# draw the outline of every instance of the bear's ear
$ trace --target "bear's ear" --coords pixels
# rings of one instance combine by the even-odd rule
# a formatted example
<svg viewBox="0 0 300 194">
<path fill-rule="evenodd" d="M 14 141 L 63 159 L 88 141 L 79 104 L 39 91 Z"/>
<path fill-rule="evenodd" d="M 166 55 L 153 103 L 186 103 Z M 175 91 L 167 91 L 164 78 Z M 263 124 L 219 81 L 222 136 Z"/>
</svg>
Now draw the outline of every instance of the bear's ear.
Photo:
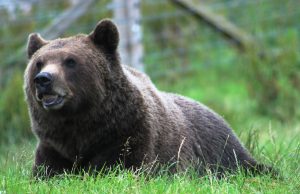
<svg viewBox="0 0 300 194">
<path fill-rule="evenodd" d="M 36 33 L 31 33 L 33 34 L 30 34 L 28 38 L 27 51 L 27 55 L 29 59 L 30 59 L 35 52 L 43 46 L 47 44 L 48 42 L 43 39 L 40 35 Z"/>
<path fill-rule="evenodd" d="M 118 30 L 116 26 L 112 21 L 108 19 L 104 19 L 99 22 L 98 23 L 94 30 L 89 34 L 89 38 L 97 45 L 102 46 L 109 52 L 113 52 L 116 51 L 117 48 L 119 43 L 119 34 Z"/>
</svg>

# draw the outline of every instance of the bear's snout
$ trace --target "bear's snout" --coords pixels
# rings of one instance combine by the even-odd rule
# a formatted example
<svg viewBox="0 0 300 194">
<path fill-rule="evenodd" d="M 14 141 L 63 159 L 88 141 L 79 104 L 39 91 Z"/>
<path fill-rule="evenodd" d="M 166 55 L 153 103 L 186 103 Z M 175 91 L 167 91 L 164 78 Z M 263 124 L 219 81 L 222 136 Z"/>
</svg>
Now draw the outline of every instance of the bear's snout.
<svg viewBox="0 0 300 194">
<path fill-rule="evenodd" d="M 37 96 L 40 101 L 43 97 L 43 95 L 50 93 L 52 89 L 53 77 L 50 73 L 44 72 L 40 72 L 42 73 L 39 73 L 35 76 L 34 81 L 37 92 Z"/>
<path fill-rule="evenodd" d="M 64 104 L 66 100 L 66 93 L 61 80 L 56 78 L 58 76 L 54 74 L 56 73 L 53 73 L 42 71 L 35 76 L 33 81 L 34 81 L 35 86 L 36 90 L 36 97 L 37 101 L 41 102 L 42 106 L 47 110 L 53 109 L 57 109 L 61 108 Z"/>
<path fill-rule="evenodd" d="M 51 87 L 53 80 L 53 76 L 49 73 L 45 72 L 41 72 L 36 75 L 34 79 L 34 83 L 35 83 L 37 88 L 40 90 L 46 90 Z"/>
</svg>

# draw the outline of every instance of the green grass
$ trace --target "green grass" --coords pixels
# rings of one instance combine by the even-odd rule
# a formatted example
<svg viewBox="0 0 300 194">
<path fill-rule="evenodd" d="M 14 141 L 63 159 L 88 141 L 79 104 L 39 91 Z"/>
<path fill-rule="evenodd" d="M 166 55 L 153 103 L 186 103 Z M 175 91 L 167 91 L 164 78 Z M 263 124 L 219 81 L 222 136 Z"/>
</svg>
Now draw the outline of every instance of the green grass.
<svg viewBox="0 0 300 194">
<path fill-rule="evenodd" d="M 19 146 L 7 148 L 4 152 L 6 157 L 1 159 L 0 178 L 0 191 L 4 191 L 8 193 L 297 193 L 300 187 L 299 178 L 299 170 L 294 171 L 299 162 L 299 153 L 292 153 L 293 149 L 289 149 L 290 153 L 283 158 L 281 164 L 277 165 L 282 172 L 284 179 L 275 179 L 268 176 L 258 176 L 254 177 L 248 176 L 244 176 L 242 172 L 234 175 L 229 175 L 223 179 L 217 179 L 210 175 L 203 177 L 198 177 L 193 174 L 177 174 L 173 176 L 159 175 L 153 177 L 149 177 L 144 173 L 134 173 L 130 171 L 115 169 L 106 174 L 100 174 L 96 176 L 92 176 L 85 174 L 79 176 L 71 175 L 64 175 L 47 180 L 33 180 L 31 177 L 31 167 L 33 155 L 33 148 L 34 146 L 32 142 L 27 142 Z M 282 145 L 282 149 L 288 152 L 288 148 Z"/>
<path fill-rule="evenodd" d="M 281 124 L 280 122 L 268 117 L 260 115 L 255 111 L 256 104 L 252 99 L 248 97 L 244 81 L 239 76 L 234 73 L 228 73 L 222 77 L 220 73 L 212 69 L 197 69 L 199 70 L 181 77 L 175 75 L 155 81 L 160 89 L 182 94 L 203 102 L 211 107 L 225 117 L 234 128 L 236 132 L 245 144 L 259 161 L 275 166 L 280 172 L 282 179 L 275 179 L 268 176 L 245 176 L 241 171 L 233 175 L 229 175 L 222 179 L 217 179 L 210 175 L 199 177 L 191 173 L 183 173 L 170 176 L 163 174 L 150 177 L 145 173 L 138 173 L 117 169 L 113 169 L 109 173 L 92 176 L 85 174 L 79 176 L 71 175 L 64 175 L 47 180 L 40 180 L 34 181 L 31 176 L 31 168 L 33 161 L 33 157 L 35 144 L 35 140 L 24 140 L 17 145 L 3 145 L 0 149 L 0 193 L 120 193 L 298 193 L 300 189 L 300 171 L 299 167 L 300 159 L 300 125 L 295 122 Z"/>
</svg>

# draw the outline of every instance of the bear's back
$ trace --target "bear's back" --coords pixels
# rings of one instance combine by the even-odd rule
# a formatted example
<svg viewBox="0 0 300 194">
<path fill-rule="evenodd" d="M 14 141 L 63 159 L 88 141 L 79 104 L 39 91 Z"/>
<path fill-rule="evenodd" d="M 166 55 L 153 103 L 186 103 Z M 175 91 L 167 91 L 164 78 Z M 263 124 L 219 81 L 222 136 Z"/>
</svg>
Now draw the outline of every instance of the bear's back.
<svg viewBox="0 0 300 194">
<path fill-rule="evenodd" d="M 125 74 L 131 83 L 138 88 L 149 107 L 148 112 L 152 115 L 157 115 L 152 118 L 151 126 L 155 136 L 156 144 L 161 146 L 157 147 L 157 152 L 161 155 L 162 159 L 169 158 L 173 155 L 178 153 L 179 147 L 181 150 L 181 160 L 185 163 L 189 163 L 191 158 L 197 158 L 198 161 L 208 164 L 215 164 L 220 163 L 223 167 L 234 168 L 236 164 L 235 153 L 246 160 L 250 161 L 252 160 L 247 151 L 239 141 L 229 126 L 222 117 L 206 106 L 189 98 L 174 94 L 159 91 L 152 83 L 148 76 L 129 67 L 124 67 Z M 164 150 L 164 147 L 169 149 Z M 183 145 L 180 144 L 184 141 Z"/>
</svg>

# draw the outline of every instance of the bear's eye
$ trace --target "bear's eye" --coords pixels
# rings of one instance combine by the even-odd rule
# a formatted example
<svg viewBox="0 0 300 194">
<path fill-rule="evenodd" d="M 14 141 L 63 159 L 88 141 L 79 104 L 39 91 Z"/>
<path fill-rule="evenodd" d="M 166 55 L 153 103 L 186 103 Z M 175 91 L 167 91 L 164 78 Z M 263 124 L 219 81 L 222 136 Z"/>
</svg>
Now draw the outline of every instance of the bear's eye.
<svg viewBox="0 0 300 194">
<path fill-rule="evenodd" d="M 65 65 L 70 68 L 74 68 L 76 64 L 76 61 L 72 58 L 67 58 L 65 61 Z"/>
<path fill-rule="evenodd" d="M 44 64 L 40 61 L 39 60 L 36 64 L 36 67 L 39 69 L 41 69 L 43 65 Z"/>
</svg>

